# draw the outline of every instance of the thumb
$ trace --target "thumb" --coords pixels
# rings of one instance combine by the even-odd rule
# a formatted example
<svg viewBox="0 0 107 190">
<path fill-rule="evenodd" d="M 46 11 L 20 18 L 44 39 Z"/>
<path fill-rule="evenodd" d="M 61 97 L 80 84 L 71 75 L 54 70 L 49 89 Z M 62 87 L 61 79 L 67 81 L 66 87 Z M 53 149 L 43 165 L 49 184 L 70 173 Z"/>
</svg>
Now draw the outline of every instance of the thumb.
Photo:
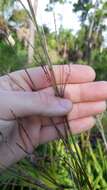
<svg viewBox="0 0 107 190">
<path fill-rule="evenodd" d="M 7 91 L 0 91 L 0 119 L 8 120 L 13 119 L 14 119 L 14 114 L 15 114 L 16 117 L 23 117 L 35 115 L 39 115 L 51 117 L 56 116 L 62 116 L 67 114 L 72 108 L 72 104 L 70 100 L 61 98 L 46 94 L 47 93 L 42 92 L 42 90 L 38 92 L 33 92 Z M 12 114 L 12 112 L 15 113 L 13 114 Z"/>
</svg>

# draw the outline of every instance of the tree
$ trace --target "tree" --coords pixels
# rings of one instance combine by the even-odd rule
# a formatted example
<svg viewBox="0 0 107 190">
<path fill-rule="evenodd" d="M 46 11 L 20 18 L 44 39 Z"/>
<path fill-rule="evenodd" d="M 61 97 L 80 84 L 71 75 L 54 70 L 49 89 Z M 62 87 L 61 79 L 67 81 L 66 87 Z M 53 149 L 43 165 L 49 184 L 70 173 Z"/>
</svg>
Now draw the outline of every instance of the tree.
<svg viewBox="0 0 107 190">
<path fill-rule="evenodd" d="M 77 12 L 81 12 L 80 21 L 81 19 L 81 27 L 82 27 L 81 31 L 84 27 L 85 32 L 84 33 L 84 40 L 81 41 L 81 43 L 85 42 L 83 48 L 84 46 L 84 50 L 82 49 L 84 53 L 85 59 L 85 61 L 86 59 L 88 64 L 91 64 L 91 55 L 92 53 L 96 48 L 100 50 L 101 46 L 102 46 L 103 38 L 103 31 L 105 30 L 105 26 L 103 21 L 107 14 L 107 11 L 105 11 L 107 6 L 107 5 L 106 1 L 105 3 L 101 2 L 98 0 L 94 3 L 92 1 L 88 0 L 87 1 L 83 0 L 78 0 L 78 3 L 75 3 L 74 6 L 74 11 Z M 91 12 L 91 9 L 95 10 L 93 11 L 95 12 Z"/>
<path fill-rule="evenodd" d="M 3 16 L 5 9 L 6 11 L 6 8 L 10 7 L 14 2 L 16 0 L 0 0 L 0 11 L 2 14 Z"/>
</svg>

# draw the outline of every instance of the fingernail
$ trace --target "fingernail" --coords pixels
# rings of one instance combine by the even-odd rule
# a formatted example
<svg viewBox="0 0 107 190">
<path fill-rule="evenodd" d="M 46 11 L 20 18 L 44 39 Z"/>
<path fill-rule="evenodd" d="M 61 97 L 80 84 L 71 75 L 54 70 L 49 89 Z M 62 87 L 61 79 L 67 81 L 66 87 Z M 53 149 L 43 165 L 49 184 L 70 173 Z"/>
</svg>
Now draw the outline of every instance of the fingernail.
<svg viewBox="0 0 107 190">
<path fill-rule="evenodd" d="M 66 99 L 60 99 L 59 102 L 59 106 L 60 106 L 62 111 L 66 113 L 71 111 L 73 106 L 72 102 L 70 100 Z"/>
</svg>

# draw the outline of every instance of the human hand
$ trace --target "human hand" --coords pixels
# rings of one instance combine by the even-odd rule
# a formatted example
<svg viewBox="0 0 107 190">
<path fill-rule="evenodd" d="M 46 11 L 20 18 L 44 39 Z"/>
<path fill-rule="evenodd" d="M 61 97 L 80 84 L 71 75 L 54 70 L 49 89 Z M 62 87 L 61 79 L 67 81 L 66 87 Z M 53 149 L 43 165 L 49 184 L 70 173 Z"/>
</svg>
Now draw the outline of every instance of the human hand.
<svg viewBox="0 0 107 190">
<path fill-rule="evenodd" d="M 79 133 L 87 130 L 91 128 L 95 123 L 95 119 L 92 117 L 99 113 L 103 112 L 106 108 L 105 100 L 107 99 L 107 82 L 92 82 L 95 78 L 95 74 L 91 67 L 86 66 L 74 65 L 70 65 L 70 69 L 71 73 L 67 81 L 66 87 L 64 93 L 64 97 L 69 100 L 65 100 L 66 105 L 63 105 L 64 101 L 54 96 L 54 91 L 48 82 L 42 68 L 37 68 L 29 69 L 28 72 L 33 82 L 33 84 L 32 83 L 25 71 L 20 71 L 12 73 L 8 76 L 4 76 L 0 78 L 0 86 L 2 98 L 0 96 L 0 106 L 2 109 L 0 112 L 0 118 L 4 120 L 10 120 L 14 119 L 14 116 L 10 110 L 12 110 L 16 117 L 20 117 L 27 132 L 32 140 L 33 145 L 38 146 L 36 145 L 44 143 L 53 140 L 59 137 L 55 128 L 50 121 L 49 117 L 54 117 L 54 121 L 57 125 L 61 132 L 64 132 L 64 128 L 62 120 L 59 116 L 67 114 L 69 112 L 68 116 L 69 125 L 70 123 L 72 133 Z M 61 66 L 54 66 L 54 70 L 57 84 L 60 86 L 62 82 L 61 79 L 61 72 L 65 81 L 69 73 L 69 66 L 65 65 Z M 22 131 L 22 135 L 30 152 L 32 148 L 25 134 Z M 32 92 L 31 88 L 32 84 L 36 91 Z M 17 143 L 22 144 L 21 138 L 19 138 Z M 14 128 L 16 134 L 18 131 Z M 3 101 L 6 105 L 4 107 Z M 14 136 L 14 143 L 15 141 L 15 135 Z M 71 102 L 73 103 L 73 108 L 71 103 Z"/>
</svg>

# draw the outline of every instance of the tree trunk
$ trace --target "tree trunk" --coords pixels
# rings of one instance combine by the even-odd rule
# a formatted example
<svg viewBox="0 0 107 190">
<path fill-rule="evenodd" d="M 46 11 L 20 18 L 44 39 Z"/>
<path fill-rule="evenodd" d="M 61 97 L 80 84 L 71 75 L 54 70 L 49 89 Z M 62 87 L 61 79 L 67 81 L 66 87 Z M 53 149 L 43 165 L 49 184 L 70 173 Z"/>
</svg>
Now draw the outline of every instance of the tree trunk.
<svg viewBox="0 0 107 190">
<path fill-rule="evenodd" d="M 32 47 L 34 47 L 35 39 L 35 29 L 34 25 L 31 20 L 29 21 L 30 27 L 30 34 L 29 39 L 28 39 L 30 43 L 29 42 L 28 53 L 28 64 L 31 64 L 33 60 L 34 50 Z M 39 0 L 34 0 L 33 6 L 35 14 L 35 17 L 37 13 L 38 1 Z"/>
</svg>

